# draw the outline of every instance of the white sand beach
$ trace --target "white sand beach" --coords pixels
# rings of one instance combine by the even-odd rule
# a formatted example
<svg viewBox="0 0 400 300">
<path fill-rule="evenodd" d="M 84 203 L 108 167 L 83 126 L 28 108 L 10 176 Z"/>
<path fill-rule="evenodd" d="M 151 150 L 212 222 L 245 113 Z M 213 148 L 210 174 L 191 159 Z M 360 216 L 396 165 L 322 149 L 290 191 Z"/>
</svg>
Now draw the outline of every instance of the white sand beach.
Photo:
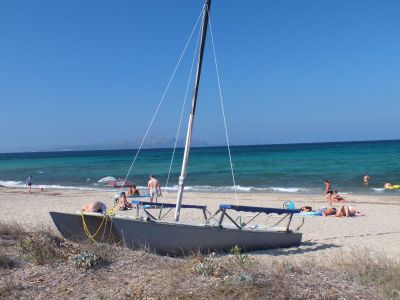
<svg viewBox="0 0 400 300">
<path fill-rule="evenodd" d="M 298 257 L 313 256 L 320 258 L 349 251 L 357 251 L 361 249 L 366 249 L 372 253 L 385 254 L 389 257 L 398 259 L 400 252 L 400 196 L 389 196 L 361 195 L 350 194 L 346 195 L 349 204 L 357 208 L 364 216 L 348 218 L 328 217 L 305 217 L 305 223 L 300 230 L 303 234 L 303 244 L 297 249 L 285 249 L 253 253 L 257 255 L 270 255 Z M 105 191 L 59 190 L 46 190 L 42 192 L 36 188 L 30 193 L 25 189 L 0 187 L 0 217 L 2 222 L 18 222 L 28 229 L 43 226 L 55 228 L 49 215 L 49 211 L 56 211 L 71 212 L 78 211 L 85 203 L 96 200 L 105 202 L 109 208 L 113 205 L 112 193 Z M 281 208 L 284 201 L 293 200 L 297 207 L 308 205 L 316 209 L 327 205 L 322 195 L 287 194 L 277 193 L 239 193 L 237 202 L 233 194 L 219 193 L 202 193 L 186 192 L 185 197 L 185 203 L 207 205 L 210 211 L 215 211 L 220 203 L 274 207 Z M 182 221 L 195 222 L 201 220 L 202 216 L 198 211 L 184 210 L 181 214 Z M 165 193 L 164 202 L 175 202 L 175 193 Z M 301 217 L 295 217 L 293 227 L 301 223 Z M 133 214 L 132 210 L 118 213 Z M 267 218 L 260 218 L 258 222 L 265 222 Z M 241 216 L 246 218 L 246 213 Z"/>
</svg>

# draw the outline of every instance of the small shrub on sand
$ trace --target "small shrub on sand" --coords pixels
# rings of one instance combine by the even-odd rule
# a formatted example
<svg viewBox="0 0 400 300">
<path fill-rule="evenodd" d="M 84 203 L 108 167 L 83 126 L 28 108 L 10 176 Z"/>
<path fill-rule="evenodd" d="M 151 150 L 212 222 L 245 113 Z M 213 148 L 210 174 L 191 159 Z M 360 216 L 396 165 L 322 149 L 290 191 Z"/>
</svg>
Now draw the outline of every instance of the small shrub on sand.
<svg viewBox="0 0 400 300">
<path fill-rule="evenodd" d="M 53 262 L 56 258 L 56 253 L 51 245 L 43 243 L 39 240 L 32 237 L 27 237 L 19 242 L 19 247 L 25 258 L 32 261 L 37 264 L 41 265 Z"/>
<path fill-rule="evenodd" d="M 54 234 L 54 232 L 50 230 L 43 230 L 35 232 L 29 234 L 18 243 L 20 251 L 26 259 L 30 260 L 37 264 L 41 265 L 54 262 L 57 259 L 65 259 L 69 257 L 68 249 L 65 245 L 65 241 Z"/>
<path fill-rule="evenodd" d="M 235 260 L 240 266 L 244 266 L 248 265 L 251 261 L 248 255 L 247 254 L 243 254 L 240 247 L 237 245 L 235 245 L 232 249 L 231 247 L 230 253 L 233 254 Z"/>
<path fill-rule="evenodd" d="M 3 269 L 10 269 L 14 267 L 15 266 L 15 262 L 12 258 L 7 255 L 3 253 L 0 253 L 0 268 Z"/>
<path fill-rule="evenodd" d="M 97 255 L 85 251 L 78 254 L 72 256 L 71 259 L 75 266 L 75 267 L 80 268 L 89 269 L 99 264 L 101 260 Z"/>
<path fill-rule="evenodd" d="M 223 276 L 226 272 L 227 270 L 221 263 L 221 261 L 214 259 L 214 255 L 212 254 L 208 256 L 204 256 L 200 255 L 194 258 L 190 267 L 191 273 L 196 275 L 205 276 L 210 276 L 219 277 Z"/>
<path fill-rule="evenodd" d="M 243 254 L 241 249 L 240 247 L 236 245 L 230 251 L 233 256 L 233 258 L 228 259 L 228 262 L 233 262 L 233 263 L 236 267 L 237 270 L 234 270 L 234 266 L 230 266 L 230 269 L 235 271 L 240 277 L 241 282 L 242 281 L 253 281 L 257 276 L 258 271 L 259 267 L 255 259 L 251 257 L 246 254 Z"/>
<path fill-rule="evenodd" d="M 240 247 L 236 246 L 230 250 L 234 257 L 217 258 L 214 252 L 206 256 L 202 255 L 197 255 L 192 261 L 190 267 L 191 273 L 198 276 L 210 276 L 220 278 L 225 281 L 248 282 L 254 282 L 258 276 L 259 267 L 256 263 L 254 259 L 245 254 L 242 254 Z"/>
<path fill-rule="evenodd" d="M 23 227 L 20 224 L 16 223 L 0 223 L 0 236 L 4 237 L 6 236 L 15 238 L 19 238 L 23 236 L 27 233 Z"/>
<path fill-rule="evenodd" d="M 70 248 L 68 252 L 68 258 L 73 264 L 77 268 L 89 269 L 95 267 L 105 266 L 111 264 L 111 261 L 119 256 L 118 251 L 121 248 L 110 245 L 101 243 L 93 243 L 89 241 L 77 244 L 75 248 Z"/>
<path fill-rule="evenodd" d="M 76 250 L 74 254 L 80 254 L 84 252 L 89 253 L 97 257 L 97 261 L 95 265 L 98 266 L 105 266 L 110 264 L 114 259 L 120 255 L 119 250 L 122 248 L 102 243 L 98 243 L 86 242 L 87 243 L 83 243 L 79 244 L 79 246 Z"/>
</svg>

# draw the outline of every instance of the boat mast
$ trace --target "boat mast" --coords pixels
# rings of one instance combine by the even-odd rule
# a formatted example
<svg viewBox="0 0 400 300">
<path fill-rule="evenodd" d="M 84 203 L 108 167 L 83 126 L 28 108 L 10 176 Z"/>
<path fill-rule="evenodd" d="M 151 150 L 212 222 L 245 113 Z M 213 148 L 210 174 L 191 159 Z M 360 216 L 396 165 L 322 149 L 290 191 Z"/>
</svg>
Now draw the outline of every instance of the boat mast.
<svg viewBox="0 0 400 300">
<path fill-rule="evenodd" d="M 183 194 L 184 187 L 184 183 L 188 162 L 191 143 L 191 139 L 193 127 L 194 117 L 196 108 L 197 98 L 200 80 L 205 42 L 206 38 L 211 0 L 205 0 L 203 10 L 202 31 L 200 45 L 200 49 L 198 58 L 196 75 L 195 80 L 193 93 L 192 100 L 192 106 L 189 118 L 187 133 L 181 172 L 179 179 L 178 188 L 178 192 L 176 205 L 175 216 L 175 221 L 179 221 L 180 214 L 180 210 Z"/>
</svg>

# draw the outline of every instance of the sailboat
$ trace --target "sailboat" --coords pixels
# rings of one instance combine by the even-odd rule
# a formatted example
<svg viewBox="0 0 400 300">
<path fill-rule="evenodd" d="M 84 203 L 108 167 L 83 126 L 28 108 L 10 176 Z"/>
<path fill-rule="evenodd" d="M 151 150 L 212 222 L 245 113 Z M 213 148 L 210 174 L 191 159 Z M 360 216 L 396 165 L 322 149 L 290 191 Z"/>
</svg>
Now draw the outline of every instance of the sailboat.
<svg viewBox="0 0 400 300">
<path fill-rule="evenodd" d="M 294 214 L 301 212 L 293 208 L 286 209 L 220 204 L 218 210 L 213 213 L 209 212 L 206 206 L 186 204 L 182 204 L 184 189 L 184 185 L 191 146 L 192 132 L 198 93 L 211 4 L 211 0 L 205 0 L 202 12 L 202 22 L 199 49 L 192 101 L 192 105 L 189 118 L 181 172 L 179 179 L 176 204 L 162 203 L 158 204 L 136 200 L 132 201 L 136 208 L 136 214 L 132 216 L 121 216 L 109 214 L 82 212 L 77 213 L 49 212 L 56 227 L 65 238 L 77 240 L 91 239 L 98 242 L 122 243 L 132 249 L 145 248 L 160 254 L 179 255 L 191 252 L 216 252 L 229 251 L 233 246 L 238 246 L 244 251 L 248 251 L 300 246 L 302 233 L 289 228 Z M 279 221 L 274 225 L 281 224 L 286 220 L 286 226 L 282 227 L 273 226 L 268 228 L 248 225 L 252 220 L 260 214 L 272 214 L 280 216 Z M 180 221 L 180 214 L 182 209 L 196 209 L 203 213 L 204 220 L 203 224 L 188 224 Z M 149 212 L 149 208 L 160 207 L 169 211 L 175 209 L 174 221 L 170 222 L 166 221 L 161 216 L 157 217 Z M 241 212 L 252 213 L 256 216 L 246 223 L 232 217 L 232 212 Z M 143 212 L 145 216 L 139 217 L 139 211 Z"/>
</svg>

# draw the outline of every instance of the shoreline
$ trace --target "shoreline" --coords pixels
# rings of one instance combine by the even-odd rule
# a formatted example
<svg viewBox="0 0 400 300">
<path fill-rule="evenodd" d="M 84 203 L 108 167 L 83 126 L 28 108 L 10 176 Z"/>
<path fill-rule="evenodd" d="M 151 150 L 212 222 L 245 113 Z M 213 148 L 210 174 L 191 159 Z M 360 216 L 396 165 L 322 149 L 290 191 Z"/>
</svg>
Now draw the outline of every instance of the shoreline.
<svg viewBox="0 0 400 300">
<path fill-rule="evenodd" d="M 349 205 L 356 207 L 365 216 L 348 218 L 328 217 L 305 217 L 305 222 L 300 230 L 303 234 L 302 246 L 295 249 L 282 249 L 252 252 L 252 255 L 262 256 L 269 255 L 298 258 L 305 256 L 311 256 L 315 259 L 322 260 L 328 255 L 336 255 L 364 248 L 371 253 L 381 254 L 383 253 L 389 257 L 397 259 L 400 255 L 400 196 L 390 196 L 360 195 L 352 194 L 346 196 Z M 40 227 L 55 228 L 49 215 L 49 211 L 75 212 L 80 210 L 85 203 L 97 200 L 106 203 L 107 207 L 112 207 L 114 192 L 102 191 L 47 189 L 42 192 L 36 189 L 29 193 L 26 188 L 16 188 L 0 187 L 0 217 L 3 223 L 11 223 L 16 222 L 29 229 Z M 311 206 L 316 210 L 328 204 L 321 194 L 306 195 L 295 193 L 290 194 L 282 193 L 238 193 L 236 201 L 234 193 L 185 192 L 185 203 L 207 205 L 210 211 L 215 211 L 219 204 L 226 203 L 245 205 L 281 208 L 284 202 L 290 200 L 294 201 L 297 208 L 304 206 Z M 181 212 L 182 222 L 201 222 L 202 216 L 197 211 L 185 210 Z M 175 203 L 176 193 L 165 191 L 163 199 L 165 203 Z M 296 228 L 301 221 L 301 217 L 295 216 L 292 228 Z M 268 218 L 260 216 L 254 224 L 268 222 Z M 122 212 L 117 210 L 116 214 L 127 215 L 133 214 L 131 210 Z"/>
<path fill-rule="evenodd" d="M 323 194 L 323 189 L 314 188 L 292 187 L 268 187 L 264 188 L 252 187 L 245 187 L 239 185 L 236 193 L 239 194 L 249 195 L 254 194 L 265 194 L 269 195 L 274 194 L 297 195 L 307 195 L 314 196 Z M 370 187 L 365 187 L 364 193 L 362 188 L 358 187 L 356 191 L 339 191 L 339 194 L 346 196 L 359 196 L 400 197 L 400 189 L 386 190 L 384 188 Z M 37 184 L 32 185 L 32 190 L 39 190 L 42 188 L 45 190 L 76 190 L 83 191 L 106 192 L 119 192 L 120 188 L 108 188 L 104 186 L 97 187 L 65 185 L 66 186 L 55 184 L 53 185 Z M 234 190 L 232 186 L 185 186 L 185 193 L 202 193 L 225 194 L 234 194 Z M 10 181 L 0 180 L 0 188 L 21 189 L 27 189 L 26 185 L 20 181 Z M 161 187 L 162 191 L 170 193 L 177 192 L 177 185 L 173 186 L 167 187 Z M 144 186 L 137 186 L 137 188 L 145 194 L 146 187 Z"/>
</svg>

